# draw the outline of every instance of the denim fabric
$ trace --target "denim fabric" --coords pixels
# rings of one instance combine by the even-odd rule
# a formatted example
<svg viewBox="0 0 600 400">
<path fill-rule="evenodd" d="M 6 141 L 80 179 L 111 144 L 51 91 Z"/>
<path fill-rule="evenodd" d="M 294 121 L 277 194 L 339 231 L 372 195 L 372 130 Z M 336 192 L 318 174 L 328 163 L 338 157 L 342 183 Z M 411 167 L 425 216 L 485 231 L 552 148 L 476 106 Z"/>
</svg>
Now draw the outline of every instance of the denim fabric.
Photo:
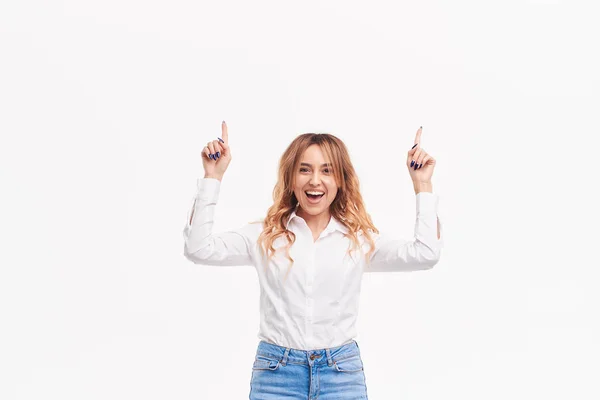
<svg viewBox="0 0 600 400">
<path fill-rule="evenodd" d="M 355 400 L 368 399 L 363 365 L 358 344 L 355 340 L 339 347 L 314 350 L 301 350 L 279 346 L 260 340 L 252 369 L 249 400 L 293 399 L 302 400 Z"/>
</svg>

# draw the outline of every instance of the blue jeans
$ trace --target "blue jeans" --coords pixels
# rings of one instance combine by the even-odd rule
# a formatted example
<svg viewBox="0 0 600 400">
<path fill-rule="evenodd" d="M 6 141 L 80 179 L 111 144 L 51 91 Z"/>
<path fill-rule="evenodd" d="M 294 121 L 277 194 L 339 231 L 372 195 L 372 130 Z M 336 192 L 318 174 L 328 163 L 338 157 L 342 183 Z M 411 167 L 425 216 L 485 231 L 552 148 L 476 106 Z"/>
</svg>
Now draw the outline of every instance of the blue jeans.
<svg viewBox="0 0 600 400">
<path fill-rule="evenodd" d="M 252 370 L 249 399 L 254 400 L 286 399 L 309 400 L 353 400 L 368 399 L 363 365 L 358 345 L 355 340 L 347 344 L 338 347 L 315 350 L 301 350 L 283 347 L 260 340 Z"/>
</svg>

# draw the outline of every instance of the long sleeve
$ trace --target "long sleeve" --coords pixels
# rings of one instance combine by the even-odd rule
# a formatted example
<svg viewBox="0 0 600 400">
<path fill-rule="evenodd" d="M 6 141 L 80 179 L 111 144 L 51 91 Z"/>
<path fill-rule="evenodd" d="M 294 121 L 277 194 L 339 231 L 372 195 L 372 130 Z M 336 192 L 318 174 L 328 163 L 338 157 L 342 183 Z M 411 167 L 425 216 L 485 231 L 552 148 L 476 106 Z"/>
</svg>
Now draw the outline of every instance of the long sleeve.
<svg viewBox="0 0 600 400">
<path fill-rule="evenodd" d="M 364 272 L 412 271 L 430 269 L 439 261 L 444 238 L 440 219 L 438 213 L 439 196 L 430 192 L 421 192 L 416 195 L 416 220 L 413 241 L 388 237 L 389 236 L 374 234 L 375 250 L 370 259 L 370 265 L 365 265 Z M 438 222 L 440 226 L 440 240 L 437 234 Z"/>
<path fill-rule="evenodd" d="M 239 229 L 216 234 L 212 233 L 215 209 L 218 200 L 221 182 L 217 179 L 209 178 L 197 178 L 197 193 L 193 199 L 191 207 L 187 215 L 186 222 L 183 232 L 184 240 L 184 256 L 195 264 L 222 266 L 254 265 L 251 252 L 252 246 L 250 235 L 252 228 L 249 223 Z"/>
</svg>

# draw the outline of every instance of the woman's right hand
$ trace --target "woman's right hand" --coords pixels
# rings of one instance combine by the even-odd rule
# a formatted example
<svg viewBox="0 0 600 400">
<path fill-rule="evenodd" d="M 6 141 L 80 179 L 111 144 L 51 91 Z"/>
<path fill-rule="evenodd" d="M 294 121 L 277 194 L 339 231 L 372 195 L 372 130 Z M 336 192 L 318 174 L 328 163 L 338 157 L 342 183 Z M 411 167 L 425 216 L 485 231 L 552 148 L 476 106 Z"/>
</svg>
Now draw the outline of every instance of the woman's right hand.
<svg viewBox="0 0 600 400">
<path fill-rule="evenodd" d="M 207 145 L 203 148 L 202 155 L 203 166 L 205 171 L 205 177 L 210 177 L 220 179 L 222 178 L 232 158 L 228 142 L 228 132 L 226 124 L 224 120 L 221 125 L 222 129 L 221 141 L 217 139 L 207 143 Z"/>
</svg>

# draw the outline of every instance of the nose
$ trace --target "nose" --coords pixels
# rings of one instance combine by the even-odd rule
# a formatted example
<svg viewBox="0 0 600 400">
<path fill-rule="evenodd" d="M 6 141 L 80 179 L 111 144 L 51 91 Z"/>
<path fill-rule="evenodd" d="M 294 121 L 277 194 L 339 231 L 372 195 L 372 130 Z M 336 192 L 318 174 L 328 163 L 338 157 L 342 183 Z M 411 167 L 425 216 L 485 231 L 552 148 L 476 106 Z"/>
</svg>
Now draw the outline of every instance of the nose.
<svg viewBox="0 0 600 400">
<path fill-rule="evenodd" d="M 314 186 L 319 186 L 320 181 L 320 177 L 318 172 L 317 172 L 313 174 L 312 173 L 310 180 L 310 184 Z"/>
</svg>

